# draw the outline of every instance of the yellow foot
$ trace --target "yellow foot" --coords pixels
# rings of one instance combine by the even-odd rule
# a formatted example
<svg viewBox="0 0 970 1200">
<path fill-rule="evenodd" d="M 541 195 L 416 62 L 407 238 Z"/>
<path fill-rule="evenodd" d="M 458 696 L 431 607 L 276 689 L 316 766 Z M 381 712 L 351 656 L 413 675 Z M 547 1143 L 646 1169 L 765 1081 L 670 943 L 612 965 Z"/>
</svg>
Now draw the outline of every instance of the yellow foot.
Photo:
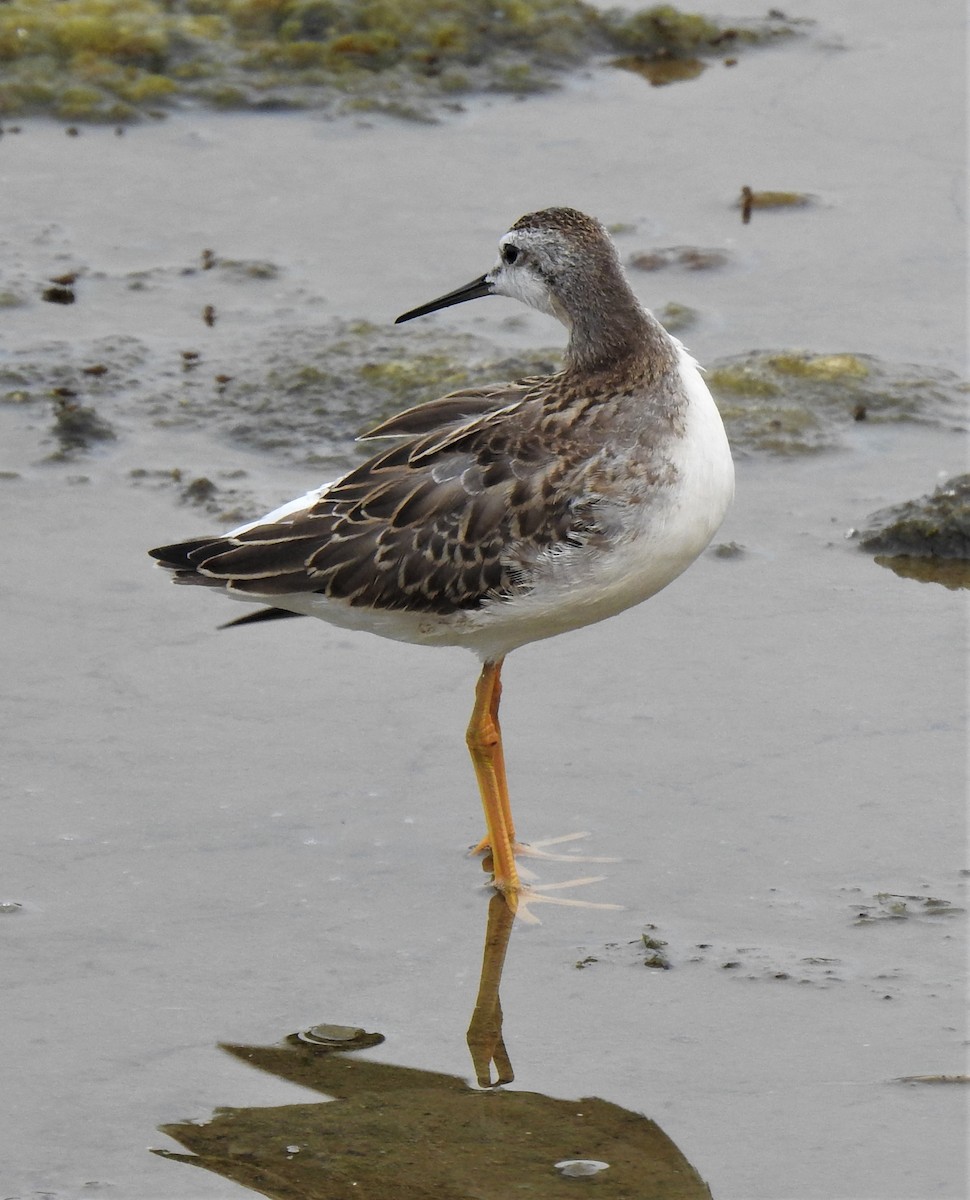
<svg viewBox="0 0 970 1200">
<path fill-rule="evenodd" d="M 619 861 L 618 858 L 605 856 L 582 856 L 567 854 L 549 853 L 544 847 L 560 845 L 564 843 L 585 839 L 591 836 L 588 832 L 578 832 L 531 843 L 515 841 L 513 845 L 513 852 L 516 857 L 528 857 L 544 859 L 550 861 L 567 861 L 585 863 L 611 863 Z M 490 851 L 490 846 L 487 835 L 467 851 L 470 857 Z"/>
</svg>

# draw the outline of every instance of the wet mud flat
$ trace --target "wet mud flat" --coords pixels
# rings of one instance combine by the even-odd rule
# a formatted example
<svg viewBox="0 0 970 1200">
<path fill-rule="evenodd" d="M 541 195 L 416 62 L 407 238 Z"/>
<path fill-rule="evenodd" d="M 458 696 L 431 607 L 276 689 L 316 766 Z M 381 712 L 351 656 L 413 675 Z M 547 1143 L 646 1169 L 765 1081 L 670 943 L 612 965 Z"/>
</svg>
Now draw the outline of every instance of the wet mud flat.
<svg viewBox="0 0 970 1200">
<path fill-rule="evenodd" d="M 557 352 L 555 326 L 496 300 L 423 330 L 390 331 L 394 314 L 488 267 L 496 238 L 519 213 L 555 200 L 575 204 L 611 223 L 639 294 L 656 310 L 674 302 L 694 315 L 679 334 L 709 368 L 738 456 L 738 499 L 712 550 L 667 592 L 616 620 L 511 656 L 503 711 L 512 791 L 524 837 L 590 831 L 571 862 L 535 864 L 544 884 L 596 872 L 606 879 L 568 894 L 623 905 L 620 911 L 545 909 L 539 929 L 513 928 L 500 987 L 510 1096 L 549 1100 L 553 1128 L 581 1119 L 551 1106 L 591 1095 L 652 1125 L 653 1175 L 722 1197 L 957 1197 L 965 1193 L 963 1073 L 965 977 L 965 597 L 959 589 L 886 571 L 856 544 L 872 513 L 930 494 L 965 469 L 962 292 L 945 251 L 959 236 L 949 169 L 956 123 L 916 137 L 909 111 L 876 122 L 874 93 L 906 96 L 908 77 L 889 40 L 838 26 L 820 5 L 839 49 L 802 45 L 665 90 L 614 72 L 525 103 L 499 100 L 438 127 L 346 124 L 302 116 L 183 116 L 125 133 L 31 122 L 5 140 L 0 432 L 4 505 L 7 837 L 2 922 L 9 966 L 4 1127 L 17 1151 L 0 1176 L 6 1196 L 240 1197 L 248 1162 L 302 1186 L 321 1096 L 270 1047 L 328 1021 L 382 1032 L 384 1043 L 345 1055 L 427 1095 L 476 1076 L 464 1034 L 477 1012 L 488 906 L 478 865 L 460 853 L 482 833 L 463 737 L 475 663 L 302 622 L 216 633 L 235 606 L 166 586 L 144 557 L 146 547 L 260 512 L 352 464 L 351 432 L 435 389 L 546 368 Z M 610 1160 L 610 1150 L 575 1129 L 540 1158 L 547 1187 L 577 1187 L 556 1162 Z M 739 212 L 743 183 L 819 196 L 810 207 Z M 847 132 L 831 91 L 864 82 L 856 127 Z M 238 1153 L 206 1172 L 147 1152 L 203 1154 Z M 230 1105 L 228 1143 L 187 1129 Z M 372 1163 L 392 1134 L 379 1121 L 355 1148 Z M 906 36 L 945 55 L 940 30 L 924 23 Z M 798 168 L 789 148 L 794 113 L 804 133 Z M 74 290 L 74 304 L 42 299 L 50 287 Z M 619 862 L 584 866 L 583 851 Z"/>
</svg>

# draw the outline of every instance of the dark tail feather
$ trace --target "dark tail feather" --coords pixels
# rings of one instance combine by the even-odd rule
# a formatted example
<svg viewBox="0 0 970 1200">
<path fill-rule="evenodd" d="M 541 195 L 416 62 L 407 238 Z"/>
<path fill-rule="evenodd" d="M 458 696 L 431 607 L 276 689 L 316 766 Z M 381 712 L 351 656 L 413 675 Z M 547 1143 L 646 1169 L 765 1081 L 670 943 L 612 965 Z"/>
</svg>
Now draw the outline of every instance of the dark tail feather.
<svg viewBox="0 0 970 1200">
<path fill-rule="evenodd" d="M 188 541 L 169 545 L 153 549 L 148 551 L 149 555 L 163 565 L 171 569 L 194 570 L 195 564 L 190 557 L 192 552 L 202 547 L 210 545 L 219 541 L 218 537 L 209 536 L 205 538 L 198 538 Z"/>
<path fill-rule="evenodd" d="M 196 539 L 152 549 L 147 553 L 162 565 L 175 573 L 176 582 L 202 583 L 224 588 L 226 579 L 207 579 L 199 574 L 193 556 L 195 552 L 212 546 L 214 553 L 219 547 L 220 539 L 210 537 Z M 271 607 L 267 607 L 244 614 L 219 626 L 223 629 L 303 615 L 292 611 Z"/>
<path fill-rule="evenodd" d="M 262 622 L 286 618 L 302 616 L 303 614 L 297 613 L 287 610 L 269 607 L 257 610 L 236 618 L 219 626 L 220 630 Z"/>
</svg>

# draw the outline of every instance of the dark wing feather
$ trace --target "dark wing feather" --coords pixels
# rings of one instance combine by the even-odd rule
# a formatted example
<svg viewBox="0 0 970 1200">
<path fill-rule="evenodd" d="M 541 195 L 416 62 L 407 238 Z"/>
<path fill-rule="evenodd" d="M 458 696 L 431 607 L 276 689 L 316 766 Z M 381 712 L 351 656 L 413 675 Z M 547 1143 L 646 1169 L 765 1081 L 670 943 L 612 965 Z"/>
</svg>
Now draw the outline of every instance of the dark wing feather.
<svg viewBox="0 0 970 1200">
<path fill-rule="evenodd" d="M 214 539 L 210 537 L 205 537 L 152 549 L 148 553 L 162 565 L 170 569 L 181 569 L 194 570 L 194 565 L 189 556 L 196 550 L 212 544 Z"/>
<path fill-rule="evenodd" d="M 401 436 L 407 430 L 426 429 L 379 453 L 330 487 L 308 510 L 222 538 L 202 539 L 152 552 L 183 581 L 222 586 L 253 597 L 312 591 L 357 606 L 445 613 L 478 607 L 487 600 L 527 589 L 534 562 L 545 549 L 570 543 L 589 518 L 575 498 L 583 494 L 581 454 L 573 467 L 560 450 L 577 436 L 575 428 L 543 402 L 554 380 L 549 378 L 447 397 L 379 426 L 373 435 Z M 457 416 L 479 402 L 487 411 L 469 421 Z"/>
<path fill-rule="evenodd" d="M 463 425 L 479 417 L 514 405 L 524 397 L 535 380 L 526 379 L 512 384 L 500 384 L 450 393 L 438 399 L 418 405 L 397 414 L 360 435 L 358 440 L 405 436 L 411 437 L 428 433 L 450 426 Z"/>
</svg>

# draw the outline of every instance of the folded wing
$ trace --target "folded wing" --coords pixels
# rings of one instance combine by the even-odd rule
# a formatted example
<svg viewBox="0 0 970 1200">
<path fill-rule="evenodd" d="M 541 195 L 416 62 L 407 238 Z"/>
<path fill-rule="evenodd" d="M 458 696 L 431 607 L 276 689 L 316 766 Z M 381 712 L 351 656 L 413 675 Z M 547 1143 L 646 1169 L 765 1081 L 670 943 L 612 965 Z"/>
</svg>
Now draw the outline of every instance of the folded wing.
<svg viewBox="0 0 970 1200">
<path fill-rule="evenodd" d="M 445 613 L 479 607 L 484 601 L 528 590 L 533 566 L 542 552 L 568 543 L 588 518 L 574 500 L 580 489 L 550 442 L 542 397 L 551 380 L 547 379 L 454 394 L 394 417 L 365 436 L 396 438 L 393 444 L 320 493 L 309 493 L 307 506 L 268 523 L 258 523 L 221 537 L 197 539 L 151 551 L 155 558 L 173 571 L 180 582 L 223 587 L 234 593 L 268 599 L 312 591 L 354 606 Z M 511 407 L 519 409 L 512 437 L 504 417 Z"/>
</svg>

